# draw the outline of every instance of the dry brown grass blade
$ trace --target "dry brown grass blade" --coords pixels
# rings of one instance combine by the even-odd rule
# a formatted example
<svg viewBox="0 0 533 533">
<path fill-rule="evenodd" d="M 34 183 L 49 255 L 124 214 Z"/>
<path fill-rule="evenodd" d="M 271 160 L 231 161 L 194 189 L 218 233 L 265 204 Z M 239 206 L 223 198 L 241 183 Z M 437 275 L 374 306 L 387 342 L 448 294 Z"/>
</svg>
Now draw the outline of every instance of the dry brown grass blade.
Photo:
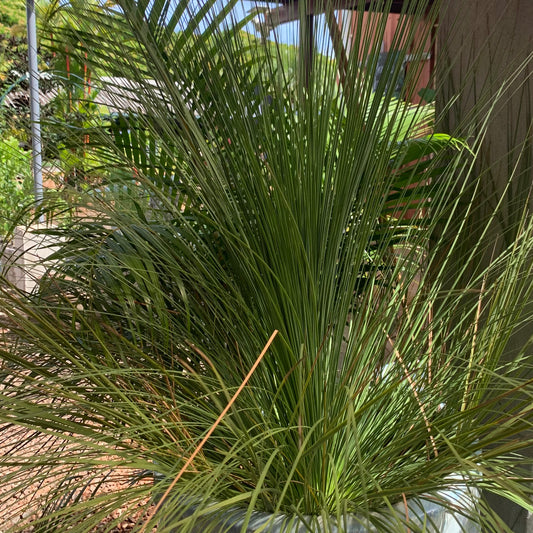
<svg viewBox="0 0 533 533">
<path fill-rule="evenodd" d="M 394 348 L 393 351 L 395 357 L 400 364 L 403 370 L 410 387 L 416 400 L 418 404 L 426 426 L 429 436 L 435 457 L 438 457 L 438 449 L 437 449 L 430 422 L 425 411 L 424 405 L 420 399 L 417 391 L 416 384 L 412 378 L 410 373 L 406 365 L 397 348 Z M 393 343 L 392 339 L 387 335 L 389 342 Z"/>
<path fill-rule="evenodd" d="M 198 445 L 165 492 L 159 501 L 152 510 L 146 520 L 140 532 L 144 533 L 150 520 L 161 507 L 164 502 L 183 474 L 192 463 L 194 459 L 202 449 L 205 444 L 231 407 L 244 388 L 271 345 L 279 331 L 275 329 L 271 336 L 253 365 L 235 393 L 217 419 L 202 440 Z"/>
</svg>

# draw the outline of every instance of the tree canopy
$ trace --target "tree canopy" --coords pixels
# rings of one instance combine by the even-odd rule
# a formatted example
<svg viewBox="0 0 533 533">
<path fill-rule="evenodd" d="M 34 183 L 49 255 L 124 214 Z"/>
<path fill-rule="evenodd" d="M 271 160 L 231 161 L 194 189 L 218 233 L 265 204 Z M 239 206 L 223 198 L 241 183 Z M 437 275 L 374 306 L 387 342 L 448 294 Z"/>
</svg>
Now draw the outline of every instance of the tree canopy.
<svg viewBox="0 0 533 533">
<path fill-rule="evenodd" d="M 2 3 L 0 6 L 0 34 L 7 35 L 17 33 L 24 30 L 26 12 L 24 3 L 20 1 L 21 2 L 9 3 Z"/>
</svg>

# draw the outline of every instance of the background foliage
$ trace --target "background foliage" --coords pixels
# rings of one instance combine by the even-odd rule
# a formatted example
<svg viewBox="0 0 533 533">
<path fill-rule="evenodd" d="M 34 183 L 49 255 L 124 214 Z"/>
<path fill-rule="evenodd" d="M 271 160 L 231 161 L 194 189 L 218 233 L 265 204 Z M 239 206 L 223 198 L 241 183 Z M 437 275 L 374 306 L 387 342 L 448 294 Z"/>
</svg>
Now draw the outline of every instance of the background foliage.
<svg viewBox="0 0 533 533">
<path fill-rule="evenodd" d="M 7 233 L 16 217 L 18 211 L 24 207 L 32 196 L 32 191 L 33 183 L 31 171 L 31 166 L 28 153 L 21 150 L 17 139 L 13 137 L 0 139 L 0 234 Z"/>
<path fill-rule="evenodd" d="M 4 35 L 8 35 L 15 32 L 20 32 L 25 25 L 26 17 L 25 2 L 4 2 L 0 8 L 0 34 Z"/>
</svg>

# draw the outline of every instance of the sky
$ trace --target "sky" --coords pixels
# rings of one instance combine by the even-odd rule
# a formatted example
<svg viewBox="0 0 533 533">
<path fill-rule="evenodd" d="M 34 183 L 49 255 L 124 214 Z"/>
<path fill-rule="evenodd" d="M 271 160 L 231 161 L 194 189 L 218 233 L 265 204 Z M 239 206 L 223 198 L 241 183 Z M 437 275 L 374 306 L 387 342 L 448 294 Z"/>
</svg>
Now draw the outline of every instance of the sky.
<svg viewBox="0 0 533 533">
<path fill-rule="evenodd" d="M 283 24 L 277 27 L 275 31 L 270 31 L 269 40 L 276 40 L 281 43 L 286 44 L 297 45 L 299 40 L 299 21 L 292 22 Z M 278 5 L 274 3 L 268 3 L 252 0 L 242 0 L 233 8 L 232 16 L 237 20 L 241 20 L 245 17 L 252 11 L 254 7 L 263 7 L 268 6 L 274 10 Z M 326 27 L 324 15 L 319 15 L 315 17 L 315 34 L 318 48 L 321 52 L 328 53 L 330 48 L 329 43 L 329 34 Z M 250 33 L 259 36 L 253 24 L 249 23 L 245 29 Z M 226 3 L 220 0 L 219 5 L 222 6 Z M 195 3 L 191 1 L 191 6 Z M 200 3 L 200 0 L 195 1 Z"/>
<path fill-rule="evenodd" d="M 269 36 L 270 40 L 276 40 L 280 43 L 298 45 L 299 27 L 299 22 L 295 21 L 278 26 L 276 30 L 276 37 L 271 31 Z M 327 29 L 324 15 L 315 16 L 315 33 L 317 48 L 323 53 L 327 53 L 331 54 L 330 47 L 329 33 Z M 254 7 L 268 7 L 275 9 L 280 4 L 263 2 L 259 0 L 240 0 L 233 9 L 232 16 L 237 20 L 241 20 L 250 13 Z M 202 0 L 190 0 L 188 7 L 194 13 L 202 3 Z M 253 24 L 249 23 L 245 29 L 250 33 L 259 36 Z M 218 0 L 217 3 L 220 8 L 227 4 L 227 0 Z M 68 3 L 68 0 L 58 0 L 63 4 Z M 170 0 L 170 3 L 176 5 L 177 0 Z M 99 0 L 103 5 L 106 0 Z M 172 13 L 172 7 L 169 13 L 169 18 Z M 182 22 L 186 22 L 186 16 Z M 7 0 L 0 0 L 2 2 Z"/>
<path fill-rule="evenodd" d="M 279 41 L 285 44 L 297 44 L 298 39 L 299 25 L 298 20 L 293 22 L 284 24 L 279 26 L 276 30 L 276 34 Z M 237 19 L 241 19 L 249 13 L 255 6 L 265 6 L 270 5 L 271 9 L 278 6 L 275 4 L 269 4 L 246 0 L 242 0 L 234 9 L 234 14 Z M 248 23 L 247 30 L 251 33 L 257 34 L 253 25 Z M 274 40 L 273 32 L 271 32 L 269 37 Z"/>
<path fill-rule="evenodd" d="M 299 21 L 294 21 L 277 26 L 276 30 L 270 32 L 268 38 L 284 44 L 294 45 L 298 45 L 299 37 Z M 314 16 L 315 42 L 319 51 L 324 54 L 333 55 L 329 33 L 325 21 L 324 14 Z M 241 20 L 251 13 L 255 7 L 270 7 L 272 10 L 281 5 L 274 2 L 269 3 L 258 0 L 239 0 L 236 4 L 231 14 L 226 20 L 231 25 L 231 17 L 235 20 Z M 189 0 L 187 7 L 187 12 L 180 21 L 182 28 L 187 25 L 189 19 L 192 13 L 196 13 L 200 7 L 204 2 L 204 0 Z M 258 37 L 260 36 L 251 22 L 244 27 L 248 32 Z M 216 0 L 217 4 L 216 10 L 222 9 L 228 2 L 228 0 Z M 176 6 L 179 0 L 169 0 L 170 6 Z M 170 7 L 168 14 L 169 19 L 172 15 L 174 10 Z M 202 31 L 208 24 L 207 20 L 199 29 Z M 68 2 L 68 0 L 58 0 L 62 3 Z M 153 0 L 147 6 L 153 5 Z M 106 0 L 97 0 L 103 3 Z"/>
</svg>

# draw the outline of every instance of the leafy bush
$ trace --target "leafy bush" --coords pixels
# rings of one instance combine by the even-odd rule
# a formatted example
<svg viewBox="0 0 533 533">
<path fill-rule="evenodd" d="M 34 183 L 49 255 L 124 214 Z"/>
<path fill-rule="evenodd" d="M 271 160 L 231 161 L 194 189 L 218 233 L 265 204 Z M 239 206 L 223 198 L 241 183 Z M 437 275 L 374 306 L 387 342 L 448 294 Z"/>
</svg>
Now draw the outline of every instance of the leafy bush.
<svg viewBox="0 0 533 533">
<path fill-rule="evenodd" d="M 0 235 L 6 233 L 13 223 L 16 217 L 17 212 L 31 201 L 33 194 L 33 183 L 32 179 L 30 155 L 19 148 L 17 139 L 13 137 L 7 137 L 9 138 L 0 140 Z"/>
</svg>

